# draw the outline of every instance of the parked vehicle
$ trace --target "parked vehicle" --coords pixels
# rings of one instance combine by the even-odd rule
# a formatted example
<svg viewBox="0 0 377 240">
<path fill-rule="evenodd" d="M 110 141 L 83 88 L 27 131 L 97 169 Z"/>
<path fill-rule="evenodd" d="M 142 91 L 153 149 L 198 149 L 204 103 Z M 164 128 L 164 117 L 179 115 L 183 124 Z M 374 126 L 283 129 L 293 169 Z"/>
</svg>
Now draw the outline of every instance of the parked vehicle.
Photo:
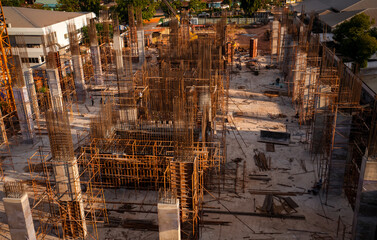
<svg viewBox="0 0 377 240">
<path fill-rule="evenodd" d="M 198 18 L 191 18 L 190 23 L 193 25 L 198 25 L 198 21 L 199 23 Z"/>
<path fill-rule="evenodd" d="M 197 17 L 201 18 L 210 17 L 210 14 L 205 12 L 203 12 L 197 15 L 199 16 Z"/>
</svg>

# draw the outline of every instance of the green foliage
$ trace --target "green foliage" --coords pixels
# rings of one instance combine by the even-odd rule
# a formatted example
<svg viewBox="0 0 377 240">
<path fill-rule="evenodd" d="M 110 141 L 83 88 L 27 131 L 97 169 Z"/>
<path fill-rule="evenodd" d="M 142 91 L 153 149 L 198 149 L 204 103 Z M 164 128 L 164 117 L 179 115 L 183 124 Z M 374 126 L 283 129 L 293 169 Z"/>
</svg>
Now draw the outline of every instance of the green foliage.
<svg viewBox="0 0 377 240">
<path fill-rule="evenodd" d="M 47 92 L 47 88 L 44 86 L 42 86 L 38 91 L 41 93 L 46 93 Z"/>
<path fill-rule="evenodd" d="M 178 0 L 173 1 L 169 2 L 172 7 L 177 11 L 178 10 L 180 11 L 182 7 L 182 1 Z M 160 7 L 162 10 L 166 15 L 170 15 L 171 13 L 171 12 L 164 2 L 162 1 L 161 0 Z"/>
<path fill-rule="evenodd" d="M 200 0 L 190 0 L 189 5 L 188 5 L 190 10 L 197 13 L 198 12 L 206 8 L 206 4 Z"/>
<path fill-rule="evenodd" d="M 371 28 L 369 32 L 371 36 L 377 39 L 377 28 L 375 27 L 373 28 Z"/>
<path fill-rule="evenodd" d="M 98 17 L 99 11 L 101 8 L 100 4 L 100 0 L 58 0 L 58 5 L 59 3 L 57 10 L 61 11 L 74 12 L 94 12 Z"/>
<path fill-rule="evenodd" d="M 119 17 L 120 22 L 128 22 L 128 7 L 129 5 L 133 5 L 134 9 L 139 8 L 143 9 L 142 10 L 142 15 L 143 19 L 147 20 L 151 19 L 154 15 L 156 8 L 159 4 L 155 1 L 145 0 L 116 0 L 117 4 L 115 10 L 117 13 Z"/>
<path fill-rule="evenodd" d="M 223 4 L 227 4 L 231 7 L 233 3 L 233 1 L 231 0 L 225 0 L 221 3 Z"/>
<path fill-rule="evenodd" d="M 20 7 L 24 2 L 25 1 L 19 0 L 2 0 L 1 2 L 3 6 L 11 6 Z"/>
<path fill-rule="evenodd" d="M 99 15 L 99 11 L 101 8 L 100 4 L 100 0 L 80 0 L 79 2 L 80 6 L 80 10 L 83 12 L 94 12 L 97 16 Z"/>
<path fill-rule="evenodd" d="M 73 12 L 77 12 L 81 10 L 80 7 L 79 1 L 77 0 L 58 0 L 58 6 L 57 10 L 60 11 Z"/>
<path fill-rule="evenodd" d="M 263 4 L 261 0 L 241 0 L 241 7 L 244 11 L 245 15 L 250 16 L 255 12 L 261 8 Z"/>
<path fill-rule="evenodd" d="M 26 7 L 29 7 L 35 9 L 50 10 L 51 10 L 50 6 L 49 8 L 48 5 L 38 4 L 34 3 L 34 4 L 27 5 Z"/>
<path fill-rule="evenodd" d="M 366 67 L 368 59 L 377 51 L 377 30 L 370 27 L 374 24 L 374 20 L 370 20 L 369 16 L 363 13 L 353 17 L 349 20 L 344 22 L 336 27 L 337 28 L 333 31 L 334 37 L 333 37 L 337 44 L 337 50 L 345 56 L 350 58 L 358 64 L 362 68 Z"/>
</svg>

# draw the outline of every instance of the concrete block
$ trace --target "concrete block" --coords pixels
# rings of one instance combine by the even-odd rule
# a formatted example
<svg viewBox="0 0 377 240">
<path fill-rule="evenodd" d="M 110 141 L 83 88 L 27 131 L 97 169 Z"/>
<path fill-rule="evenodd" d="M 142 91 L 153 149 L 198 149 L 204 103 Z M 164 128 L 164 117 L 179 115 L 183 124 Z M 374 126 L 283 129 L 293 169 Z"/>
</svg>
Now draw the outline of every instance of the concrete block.
<svg viewBox="0 0 377 240">
<path fill-rule="evenodd" d="M 29 203 L 28 196 L 26 193 L 20 198 L 3 198 L 4 206 L 8 221 L 8 223 L 12 240 L 26 240 L 24 239 L 32 240 L 36 240 L 36 238 L 33 221 Z"/>
<path fill-rule="evenodd" d="M 157 207 L 158 209 L 158 214 L 159 234 L 159 239 L 162 240 L 181 240 L 180 225 L 179 199 L 175 204 L 160 203 L 159 202 Z"/>
</svg>

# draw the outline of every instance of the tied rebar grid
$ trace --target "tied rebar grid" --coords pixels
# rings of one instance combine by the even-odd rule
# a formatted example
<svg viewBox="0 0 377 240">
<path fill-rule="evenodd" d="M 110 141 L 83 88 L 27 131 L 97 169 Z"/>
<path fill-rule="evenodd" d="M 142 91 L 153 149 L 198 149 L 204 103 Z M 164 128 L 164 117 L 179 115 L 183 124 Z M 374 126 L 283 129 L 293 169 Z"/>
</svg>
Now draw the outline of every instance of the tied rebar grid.
<svg viewBox="0 0 377 240">
<path fill-rule="evenodd" d="M 23 183 L 17 181 L 11 182 L 4 182 L 4 189 L 5 197 L 10 198 L 20 198 L 24 195 L 25 191 L 25 187 L 24 187 Z"/>
</svg>

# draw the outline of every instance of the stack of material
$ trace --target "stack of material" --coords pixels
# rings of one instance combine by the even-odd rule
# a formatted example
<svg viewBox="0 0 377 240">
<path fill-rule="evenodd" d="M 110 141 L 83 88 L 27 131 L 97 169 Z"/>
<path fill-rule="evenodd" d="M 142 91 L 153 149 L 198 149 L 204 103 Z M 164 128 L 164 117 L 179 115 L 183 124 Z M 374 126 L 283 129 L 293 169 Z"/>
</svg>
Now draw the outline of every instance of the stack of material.
<svg viewBox="0 0 377 240">
<path fill-rule="evenodd" d="M 288 215 L 292 213 L 297 213 L 296 207 L 297 208 L 299 207 L 295 201 L 290 197 L 284 197 L 277 195 L 269 194 L 265 197 L 263 205 L 259 210 L 263 212 L 272 215 L 276 215 L 274 214 L 280 215 L 284 214 Z M 275 201 L 273 200 L 277 200 L 277 202 Z"/>
<path fill-rule="evenodd" d="M 270 163 L 270 157 L 268 160 L 263 152 L 260 152 L 256 149 L 254 149 L 254 154 L 255 152 L 254 158 L 255 164 L 259 169 L 261 171 L 265 171 L 270 170 L 270 166 L 269 161 Z"/>
</svg>

